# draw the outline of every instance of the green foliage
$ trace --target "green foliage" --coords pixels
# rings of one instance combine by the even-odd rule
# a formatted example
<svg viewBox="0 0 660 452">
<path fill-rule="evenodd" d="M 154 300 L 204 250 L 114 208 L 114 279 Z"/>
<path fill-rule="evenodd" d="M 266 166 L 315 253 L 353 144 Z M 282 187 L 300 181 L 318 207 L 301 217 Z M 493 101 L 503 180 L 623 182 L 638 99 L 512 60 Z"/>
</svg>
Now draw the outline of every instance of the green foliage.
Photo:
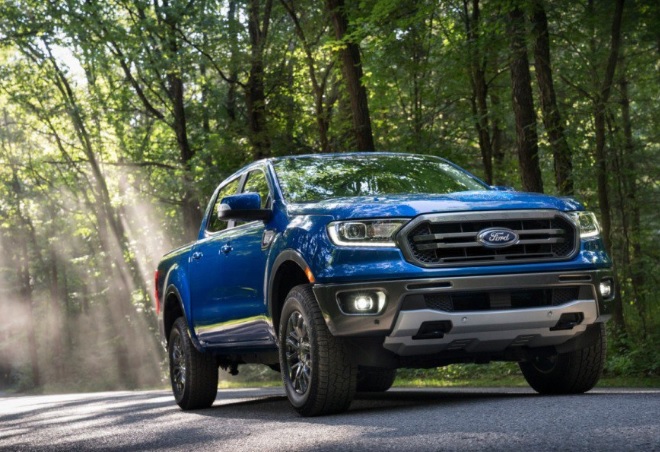
<svg viewBox="0 0 660 452">
<path fill-rule="evenodd" d="M 508 67 L 507 2 L 481 2 L 479 19 L 473 17 L 475 2 L 368 0 L 345 2 L 351 33 L 338 43 L 323 2 L 274 1 L 262 49 L 251 45 L 249 5 L 258 5 L 264 31 L 264 0 L 72 1 L 0 0 L 0 185 L 0 311 L 14 313 L 0 328 L 0 386 L 63 388 L 68 384 L 97 389 L 159 384 L 163 354 L 158 342 L 151 297 L 153 269 L 162 253 L 196 236 L 196 221 L 218 183 L 254 157 L 250 120 L 256 107 L 248 103 L 255 65 L 264 68 L 265 126 L 271 155 L 353 151 L 355 139 L 351 118 L 351 100 L 344 85 L 338 51 L 348 41 L 359 45 L 377 149 L 442 155 L 480 175 L 485 175 L 477 129 L 482 116 L 475 104 L 474 70 L 482 69 L 487 89 L 485 123 L 501 155 L 494 162 L 494 182 L 520 188 Z M 612 246 L 622 301 L 618 329 L 612 332 L 607 375 L 657 375 L 660 361 L 657 332 L 660 325 L 660 252 L 656 244 L 660 227 L 660 145 L 658 63 L 659 4 L 638 0 L 625 3 L 622 48 L 606 113 L 607 193 L 611 200 Z M 549 21 L 553 75 L 559 107 L 572 157 L 575 194 L 589 209 L 598 210 L 593 116 L 610 47 L 613 2 L 580 2 L 544 1 Z M 469 379 L 486 369 L 505 376 L 517 371 L 508 364 L 485 367 L 451 366 L 430 372 L 432 378 Z M 540 165 L 547 188 L 555 176 L 551 144 L 540 127 Z M 136 369 L 134 373 L 120 367 L 124 359 Z M 627 99 L 630 119 L 622 113 Z"/>
<path fill-rule="evenodd" d="M 420 381 L 428 380 L 433 381 L 456 381 L 488 379 L 493 380 L 503 379 L 507 380 L 511 377 L 520 377 L 521 382 L 523 378 L 518 366 L 516 363 L 504 362 L 495 362 L 486 365 L 482 364 L 456 364 L 430 369 L 400 369 L 397 373 L 397 378 L 405 380 Z"/>
<path fill-rule="evenodd" d="M 649 377 L 660 377 L 660 338 L 656 333 L 645 339 L 632 335 L 627 332 L 618 330 L 614 328 L 610 328 L 608 339 L 608 356 L 604 372 L 604 376 L 626 376 Z"/>
</svg>

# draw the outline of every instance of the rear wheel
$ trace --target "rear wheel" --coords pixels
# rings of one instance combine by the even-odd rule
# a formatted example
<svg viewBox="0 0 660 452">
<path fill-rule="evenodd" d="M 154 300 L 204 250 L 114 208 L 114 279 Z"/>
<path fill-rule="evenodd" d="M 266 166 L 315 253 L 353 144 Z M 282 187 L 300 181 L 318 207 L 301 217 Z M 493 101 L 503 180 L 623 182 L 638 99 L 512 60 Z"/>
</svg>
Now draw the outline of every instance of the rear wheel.
<svg viewBox="0 0 660 452">
<path fill-rule="evenodd" d="M 526 380 L 533 389 L 542 394 L 572 394 L 583 393 L 593 388 L 599 380 L 604 366 L 606 351 L 606 341 L 605 327 L 602 323 L 597 325 L 597 340 L 589 347 L 567 353 L 544 356 L 538 356 L 529 361 L 519 363 L 520 368 Z"/>
<path fill-rule="evenodd" d="M 310 285 L 298 285 L 290 291 L 283 307 L 279 329 L 279 349 L 283 383 L 290 403 L 302 416 L 313 416 L 343 412 L 348 409 L 355 392 L 357 366 L 351 362 L 345 342 L 335 337 L 329 332 Z"/>
<path fill-rule="evenodd" d="M 392 385 L 396 378 L 396 369 L 374 368 L 365 368 L 361 367 L 358 371 L 357 382 L 357 392 L 386 392 Z"/>
<path fill-rule="evenodd" d="M 173 325 L 168 344 L 168 353 L 170 365 L 170 379 L 176 402 L 183 410 L 190 410 L 210 407 L 216 398 L 218 381 L 218 366 L 214 357 L 208 354 L 202 353 L 195 348 L 189 335 L 186 320 L 180 316 Z"/>
</svg>

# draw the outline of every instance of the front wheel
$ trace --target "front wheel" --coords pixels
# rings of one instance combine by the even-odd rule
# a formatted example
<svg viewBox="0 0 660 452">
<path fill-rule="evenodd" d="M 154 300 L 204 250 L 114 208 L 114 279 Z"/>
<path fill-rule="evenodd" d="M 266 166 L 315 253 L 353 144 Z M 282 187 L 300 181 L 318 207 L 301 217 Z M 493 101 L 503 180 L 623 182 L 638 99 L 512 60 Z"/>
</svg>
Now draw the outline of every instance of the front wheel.
<svg viewBox="0 0 660 452">
<path fill-rule="evenodd" d="M 548 356 L 538 356 L 529 361 L 519 363 L 520 368 L 526 380 L 533 389 L 542 394 L 575 394 L 587 392 L 595 386 L 599 379 L 605 363 L 606 347 L 606 338 L 605 327 L 602 323 L 595 326 L 597 338 L 591 346 L 570 352 Z"/>
<path fill-rule="evenodd" d="M 170 365 L 170 378 L 173 392 L 177 404 L 184 410 L 207 408 L 212 405 L 217 395 L 218 375 L 218 366 L 214 357 L 208 354 L 202 353 L 195 348 L 189 335 L 186 320 L 180 316 L 174 323 L 170 335 L 168 346 L 168 353 Z"/>
<path fill-rule="evenodd" d="M 310 285 L 300 285 L 293 288 L 289 293 L 283 307 L 279 329 L 279 344 L 280 364 L 284 386 L 290 403 L 302 416 L 312 416 L 338 413 L 347 410 L 355 393 L 357 366 L 351 362 L 345 342 L 332 336 L 326 325 Z"/>
<path fill-rule="evenodd" d="M 359 368 L 357 379 L 357 392 L 385 392 L 392 386 L 396 378 L 397 369 L 377 368 Z"/>
</svg>

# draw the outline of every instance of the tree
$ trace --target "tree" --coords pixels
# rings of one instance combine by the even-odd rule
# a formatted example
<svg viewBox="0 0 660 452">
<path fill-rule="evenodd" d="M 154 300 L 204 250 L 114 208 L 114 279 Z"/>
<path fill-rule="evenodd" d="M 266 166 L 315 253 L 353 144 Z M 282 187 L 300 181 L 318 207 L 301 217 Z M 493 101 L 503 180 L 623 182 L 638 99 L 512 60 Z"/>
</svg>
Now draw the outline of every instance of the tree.
<svg viewBox="0 0 660 452">
<path fill-rule="evenodd" d="M 536 78 L 538 83 L 543 114 L 543 122 L 553 151 L 556 188 L 561 195 L 573 195 L 573 189 L 571 151 L 565 135 L 563 122 L 558 108 L 551 67 L 550 50 L 550 41 L 548 27 L 548 21 L 543 0 L 533 0 L 532 5 L 532 11 L 531 18 L 535 40 L 534 45 L 534 62 Z"/>
<path fill-rule="evenodd" d="M 342 72 L 350 100 L 351 110 L 356 142 L 356 151 L 371 151 L 375 150 L 366 89 L 362 81 L 363 73 L 359 46 L 350 39 L 348 29 L 348 18 L 343 0 L 326 0 L 326 6 L 329 12 L 334 29 L 336 39 L 341 42 L 340 56 L 342 65 Z"/>
<path fill-rule="evenodd" d="M 603 78 L 599 88 L 593 99 L 593 111 L 595 135 L 595 143 L 596 171 L 599 204 L 601 216 L 601 222 L 604 240 L 607 248 L 611 250 L 611 209 L 610 205 L 606 145 L 606 124 L 607 105 L 612 89 L 616 67 L 619 57 L 619 52 L 621 40 L 621 29 L 624 1 L 616 0 L 612 22 L 610 47 Z"/>
<path fill-rule="evenodd" d="M 468 42 L 470 79 L 472 90 L 472 109 L 475 120 L 475 126 L 478 136 L 486 183 L 493 184 L 493 153 L 489 122 L 489 113 L 487 101 L 488 97 L 488 88 L 486 80 L 486 58 L 482 55 L 480 29 L 480 13 L 479 0 L 472 0 L 472 8 L 470 13 L 467 0 L 463 0 L 463 12 Z"/>
<path fill-rule="evenodd" d="M 573 193 L 590 210 L 598 211 L 618 278 L 610 372 L 658 373 L 660 310 L 653 295 L 660 291 L 660 252 L 655 242 L 660 225 L 660 110 L 657 71 L 660 4 L 649 2 L 584 2 L 535 0 L 511 2 L 362 0 L 359 4 L 328 0 L 318 4 L 296 0 L 174 0 L 103 2 L 1 0 L 0 5 L 0 287 L 0 310 L 13 313 L 0 328 L 0 383 L 25 388 L 68 390 L 81 383 L 91 390 L 140 386 L 158 377 L 161 354 L 151 297 L 154 266 L 163 253 L 198 236 L 200 207 L 221 180 L 252 159 L 273 155 L 379 148 L 444 156 L 495 184 L 540 191 L 551 177 L 561 194 Z M 545 132 L 537 137 L 534 98 L 537 94 Z M 534 54 L 535 93 L 527 57 Z"/>
<path fill-rule="evenodd" d="M 309 39 L 296 10 L 296 3 L 292 0 L 281 0 L 281 3 L 289 15 L 293 23 L 295 32 L 303 49 L 304 57 L 308 72 L 314 98 L 314 114 L 318 130 L 320 149 L 321 152 L 330 152 L 329 132 L 330 124 L 330 113 L 336 100 L 336 94 L 328 93 L 328 87 L 331 83 L 331 77 L 334 67 L 334 61 L 330 61 L 323 70 L 317 69 L 320 63 L 314 55 L 314 51 L 312 42 L 318 42 L 320 37 L 313 37 L 310 43 Z M 318 28 L 321 34 L 326 34 L 326 27 L 322 26 Z"/>
<path fill-rule="evenodd" d="M 513 108 L 515 116 L 519 165 L 524 190 L 543 193 L 543 183 L 540 169 L 536 123 L 536 116 L 533 101 L 525 35 L 524 14 L 519 7 L 515 6 L 508 12 L 511 56 L 510 69 L 511 75 Z"/>
<path fill-rule="evenodd" d="M 266 97 L 264 83 L 264 51 L 271 18 L 273 0 L 265 0 L 262 11 L 260 0 L 249 0 L 248 11 L 248 25 L 250 40 L 251 55 L 249 76 L 246 88 L 246 99 L 249 128 L 254 158 L 259 159 L 266 157 L 270 154 L 270 148 L 271 142 L 266 123 Z"/>
</svg>

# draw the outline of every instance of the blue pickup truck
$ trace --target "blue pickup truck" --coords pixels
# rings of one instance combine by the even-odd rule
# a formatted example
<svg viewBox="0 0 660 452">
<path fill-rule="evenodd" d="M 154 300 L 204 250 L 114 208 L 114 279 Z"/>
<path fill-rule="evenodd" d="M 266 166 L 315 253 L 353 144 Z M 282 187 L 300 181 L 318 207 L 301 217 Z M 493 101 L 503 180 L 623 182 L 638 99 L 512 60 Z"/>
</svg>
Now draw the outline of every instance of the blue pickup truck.
<svg viewBox="0 0 660 452">
<path fill-rule="evenodd" d="M 386 391 L 394 382 L 397 368 L 430 368 L 456 363 L 518 362 L 526 381 L 541 394 L 581 393 L 590 390 L 599 379 L 605 356 L 605 323 L 610 315 L 615 292 L 610 260 L 604 248 L 596 218 L 577 201 L 490 186 L 450 162 L 433 156 L 392 153 L 350 153 L 281 157 L 254 162 L 219 184 L 205 213 L 196 242 L 169 252 L 158 265 L 155 280 L 159 327 L 168 351 L 171 383 L 176 402 L 183 410 L 211 407 L 216 397 L 219 366 L 235 375 L 240 364 L 261 363 L 281 372 L 288 400 L 303 417 L 346 411 L 357 391 Z"/>
</svg>

